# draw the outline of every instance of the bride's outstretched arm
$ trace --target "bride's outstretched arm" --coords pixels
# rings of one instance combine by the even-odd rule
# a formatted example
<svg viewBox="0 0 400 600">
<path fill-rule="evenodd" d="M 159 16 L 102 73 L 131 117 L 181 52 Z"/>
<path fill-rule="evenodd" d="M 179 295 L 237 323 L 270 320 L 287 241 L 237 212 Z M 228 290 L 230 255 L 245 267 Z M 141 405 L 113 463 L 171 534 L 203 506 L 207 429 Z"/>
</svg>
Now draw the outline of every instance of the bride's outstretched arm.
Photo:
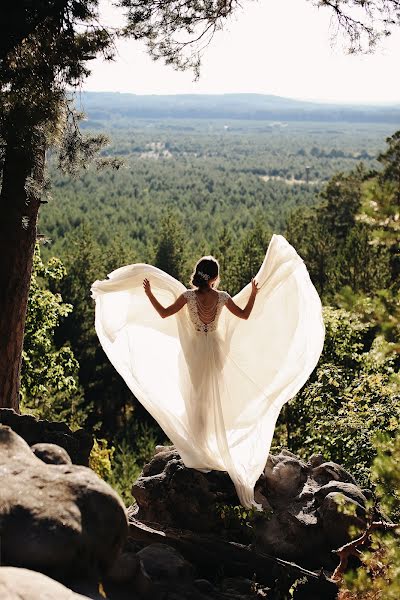
<svg viewBox="0 0 400 600">
<path fill-rule="evenodd" d="M 258 291 L 257 284 L 253 278 L 251 282 L 252 286 L 251 294 L 247 303 L 246 307 L 241 309 L 230 297 L 226 303 L 226 307 L 236 316 L 243 319 L 248 319 L 250 315 L 254 305 L 256 295 Z"/>
<path fill-rule="evenodd" d="M 153 306 L 162 318 L 168 317 L 176 313 L 185 305 L 187 301 L 183 294 L 178 297 L 174 303 L 167 307 L 163 307 L 158 300 L 157 300 L 152 292 L 150 283 L 148 279 L 144 279 L 143 284 L 144 290 L 150 301 Z"/>
</svg>

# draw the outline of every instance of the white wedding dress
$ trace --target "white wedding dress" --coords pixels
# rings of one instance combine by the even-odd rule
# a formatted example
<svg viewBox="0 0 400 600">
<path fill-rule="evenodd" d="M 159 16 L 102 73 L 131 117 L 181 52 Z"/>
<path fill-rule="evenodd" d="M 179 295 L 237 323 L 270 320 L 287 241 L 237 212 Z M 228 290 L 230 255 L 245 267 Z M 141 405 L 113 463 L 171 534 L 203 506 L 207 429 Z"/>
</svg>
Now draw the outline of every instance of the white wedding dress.
<svg viewBox="0 0 400 600">
<path fill-rule="evenodd" d="M 219 291 L 217 312 L 214 321 L 206 326 L 198 316 L 195 292 L 187 289 L 178 281 L 156 267 L 144 264 L 127 265 L 112 272 L 107 280 L 94 282 L 91 293 L 96 302 L 95 326 L 101 344 L 108 357 L 136 397 L 157 421 L 178 451 L 185 465 L 190 468 L 227 471 L 235 485 L 241 504 L 246 507 L 256 506 L 254 499 L 254 486 L 264 468 L 269 452 L 276 421 L 282 406 L 299 391 L 316 365 L 323 347 L 324 331 L 320 300 L 302 260 L 291 245 L 281 235 L 273 235 L 260 270 L 255 277 L 260 287 L 249 320 L 238 319 L 224 307 L 229 294 Z M 166 307 L 184 293 L 188 303 L 175 315 L 162 319 L 151 304 L 143 289 L 143 278 L 149 278 L 154 295 Z M 246 305 L 252 288 L 250 283 L 232 299 L 242 308 Z"/>
</svg>

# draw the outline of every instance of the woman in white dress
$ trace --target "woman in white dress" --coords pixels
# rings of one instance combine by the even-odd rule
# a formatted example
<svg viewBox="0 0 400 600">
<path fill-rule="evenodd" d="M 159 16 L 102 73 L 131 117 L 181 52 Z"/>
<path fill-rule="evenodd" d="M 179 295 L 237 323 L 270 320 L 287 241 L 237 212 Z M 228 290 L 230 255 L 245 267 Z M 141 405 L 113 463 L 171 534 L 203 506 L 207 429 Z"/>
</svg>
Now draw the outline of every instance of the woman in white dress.
<svg viewBox="0 0 400 600">
<path fill-rule="evenodd" d="M 140 264 L 123 267 L 110 274 L 108 280 L 94 282 L 91 292 L 96 301 L 96 329 L 101 343 L 110 360 L 138 399 L 158 422 L 177 449 L 186 467 L 204 470 L 224 470 L 228 472 L 236 488 L 240 502 L 246 507 L 257 506 L 254 500 L 254 486 L 263 470 L 268 456 L 277 417 L 283 404 L 295 395 L 304 384 L 315 367 L 323 347 L 324 333 L 320 300 L 301 258 L 282 236 L 274 235 L 259 271 L 254 279 L 232 299 L 228 293 L 216 289 L 219 277 L 218 262 L 211 257 L 205 257 L 198 262 L 192 277 L 193 289 L 188 290 L 177 280 L 153 266 Z"/>
</svg>

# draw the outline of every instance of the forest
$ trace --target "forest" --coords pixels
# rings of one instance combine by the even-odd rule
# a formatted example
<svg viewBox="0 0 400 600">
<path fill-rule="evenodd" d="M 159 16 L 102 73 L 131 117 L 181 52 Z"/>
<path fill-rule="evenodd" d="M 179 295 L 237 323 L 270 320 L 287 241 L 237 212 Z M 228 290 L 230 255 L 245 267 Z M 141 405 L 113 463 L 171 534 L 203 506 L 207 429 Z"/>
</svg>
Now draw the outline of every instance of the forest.
<svg viewBox="0 0 400 600">
<path fill-rule="evenodd" d="M 206 253 L 209 245 L 215 243 L 219 230 L 228 224 L 240 235 L 256 221 L 276 231 L 283 231 L 289 213 L 297 206 L 313 205 L 322 187 L 336 172 L 353 170 L 361 161 L 367 169 L 378 167 L 376 157 L 384 145 L 384 140 L 393 130 L 392 125 L 379 123 L 361 124 L 336 123 L 333 127 L 326 123 L 288 123 L 259 121 L 185 120 L 128 120 L 120 124 L 103 122 L 110 143 L 102 152 L 105 157 L 123 160 L 119 169 L 106 168 L 99 171 L 92 167 L 75 177 L 62 175 L 55 167 L 50 170 L 53 187 L 51 205 L 41 212 L 40 233 L 51 238 L 53 253 L 64 243 L 66 234 L 83 222 L 96 221 L 95 234 L 97 240 L 106 246 L 120 234 L 125 243 L 146 262 L 151 255 L 147 248 L 153 241 L 155 227 L 166 211 L 176 211 L 195 246 L 201 245 Z M 84 123 L 85 127 L 92 122 L 90 113 Z"/>
</svg>

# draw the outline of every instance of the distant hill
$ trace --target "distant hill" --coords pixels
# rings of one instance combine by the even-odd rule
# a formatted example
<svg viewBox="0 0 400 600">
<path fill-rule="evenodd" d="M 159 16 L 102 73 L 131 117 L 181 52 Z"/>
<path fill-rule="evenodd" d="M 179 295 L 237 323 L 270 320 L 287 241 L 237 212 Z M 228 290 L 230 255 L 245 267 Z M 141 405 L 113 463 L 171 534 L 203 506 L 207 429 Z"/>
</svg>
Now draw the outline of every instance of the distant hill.
<svg viewBox="0 0 400 600">
<path fill-rule="evenodd" d="M 291 99 L 272 95 L 250 94 L 199 95 L 195 94 L 171 95 L 141 95 L 113 92 L 84 92 L 78 96 L 77 104 L 86 111 L 89 126 L 93 121 L 112 122 L 117 120 L 146 119 L 225 119 L 281 121 L 302 121 L 372 123 L 397 123 L 400 127 L 400 105 L 353 105 L 325 104 Z"/>
</svg>

